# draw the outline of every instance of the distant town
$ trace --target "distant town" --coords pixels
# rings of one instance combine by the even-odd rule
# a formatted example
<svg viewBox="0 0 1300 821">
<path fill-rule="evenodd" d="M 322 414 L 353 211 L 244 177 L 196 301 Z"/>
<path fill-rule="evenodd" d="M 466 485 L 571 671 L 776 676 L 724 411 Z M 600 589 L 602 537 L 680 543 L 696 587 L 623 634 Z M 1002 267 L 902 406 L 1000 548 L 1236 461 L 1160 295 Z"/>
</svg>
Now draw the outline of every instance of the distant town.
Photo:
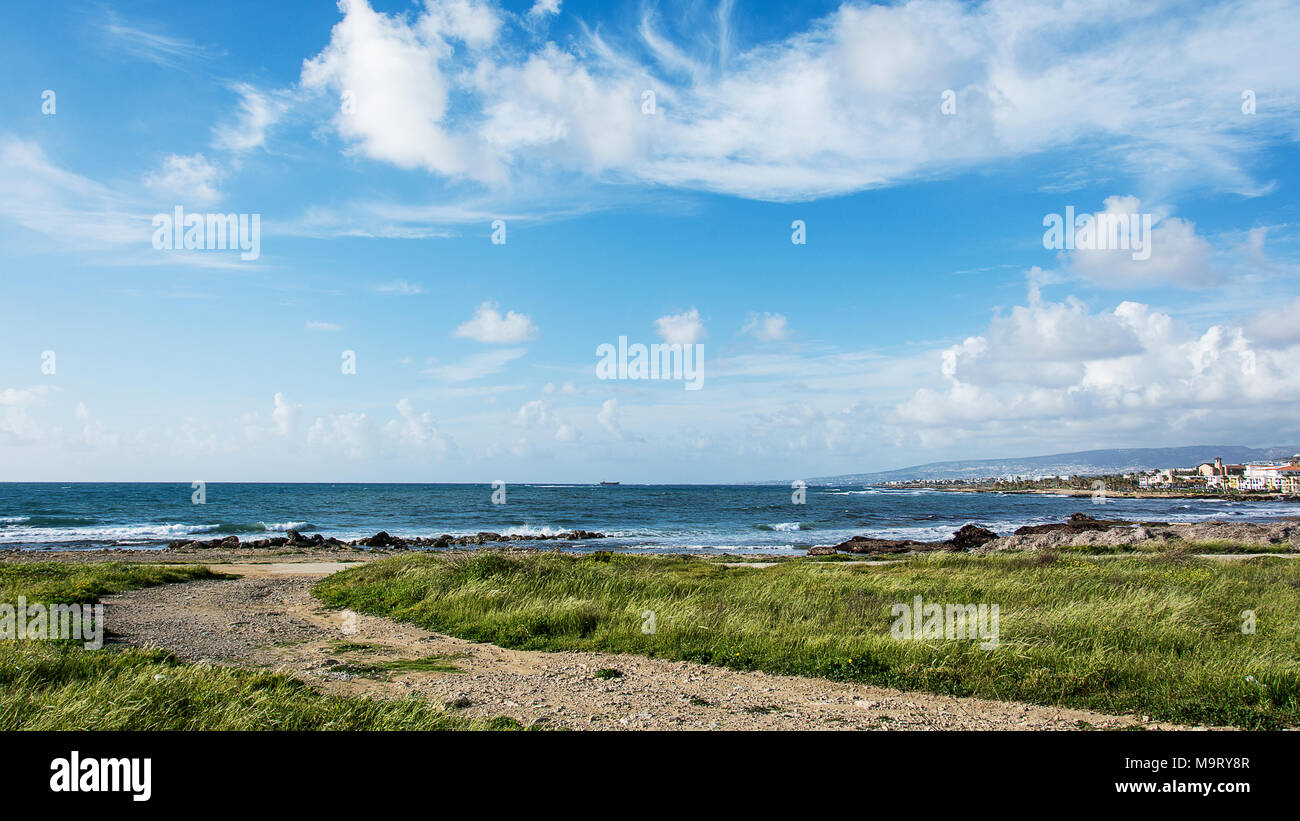
<svg viewBox="0 0 1300 821">
<path fill-rule="evenodd" d="M 1019 492 L 1052 491 L 1139 493 L 1190 493 L 1220 495 L 1253 494 L 1275 494 L 1286 497 L 1300 497 L 1300 453 L 1287 459 L 1226 465 L 1221 457 L 1189 467 L 1173 467 L 1112 474 L 1082 475 L 997 476 L 978 478 L 896 481 L 880 482 L 880 487 Z"/>
</svg>

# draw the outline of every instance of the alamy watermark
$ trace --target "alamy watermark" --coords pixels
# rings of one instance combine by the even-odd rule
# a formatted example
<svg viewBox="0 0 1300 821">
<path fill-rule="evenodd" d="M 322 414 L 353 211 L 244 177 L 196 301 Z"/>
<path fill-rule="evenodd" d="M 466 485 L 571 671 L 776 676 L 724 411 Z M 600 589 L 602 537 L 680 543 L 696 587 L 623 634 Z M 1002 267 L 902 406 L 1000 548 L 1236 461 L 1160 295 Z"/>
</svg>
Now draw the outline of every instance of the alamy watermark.
<svg viewBox="0 0 1300 821">
<path fill-rule="evenodd" d="M 152 224 L 154 231 L 152 238 L 153 247 L 158 250 L 241 250 L 240 258 L 246 262 L 260 258 L 260 214 L 184 213 L 183 206 L 175 206 L 173 214 L 159 213 L 153 217 Z"/>
<path fill-rule="evenodd" d="M 990 650 L 996 649 L 999 643 L 999 604 L 950 604 L 924 603 L 922 596 L 916 595 L 912 604 L 897 603 L 892 606 L 891 615 L 896 619 L 891 628 L 891 635 L 897 640 L 922 639 L 981 640 L 980 649 Z"/>
<path fill-rule="evenodd" d="M 703 385 L 704 376 L 703 353 L 704 346 L 700 343 L 655 343 L 648 345 L 640 343 L 628 344 L 627 336 L 619 336 L 617 346 L 605 342 L 597 347 L 596 354 L 600 359 L 596 366 L 596 377 L 602 380 L 618 379 L 622 380 L 671 379 L 685 381 L 685 390 L 699 390 Z"/>
<path fill-rule="evenodd" d="M 0 639 L 13 640 L 63 640 L 82 641 L 85 649 L 98 651 L 103 645 L 103 604 L 52 604 L 36 603 L 29 605 L 25 596 L 19 595 L 16 604 L 0 603 Z"/>
<path fill-rule="evenodd" d="M 1104 212 L 1076 214 L 1073 205 L 1067 207 L 1064 216 L 1054 213 L 1047 214 L 1041 223 L 1048 229 L 1043 236 L 1043 247 L 1048 250 L 1131 250 L 1132 260 L 1148 260 L 1151 254 L 1151 234 L 1153 218 L 1152 213 L 1120 213 Z"/>
</svg>

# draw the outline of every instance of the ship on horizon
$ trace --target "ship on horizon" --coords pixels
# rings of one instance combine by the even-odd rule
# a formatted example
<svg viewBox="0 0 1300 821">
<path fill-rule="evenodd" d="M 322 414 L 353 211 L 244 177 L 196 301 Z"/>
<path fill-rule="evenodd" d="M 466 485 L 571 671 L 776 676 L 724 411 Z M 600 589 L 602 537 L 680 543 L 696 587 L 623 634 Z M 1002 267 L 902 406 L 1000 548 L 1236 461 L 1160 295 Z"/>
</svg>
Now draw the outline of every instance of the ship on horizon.
<svg viewBox="0 0 1300 821">
<path fill-rule="evenodd" d="M 620 481 L 600 481 L 598 485 L 607 486 L 615 486 L 620 485 Z"/>
</svg>

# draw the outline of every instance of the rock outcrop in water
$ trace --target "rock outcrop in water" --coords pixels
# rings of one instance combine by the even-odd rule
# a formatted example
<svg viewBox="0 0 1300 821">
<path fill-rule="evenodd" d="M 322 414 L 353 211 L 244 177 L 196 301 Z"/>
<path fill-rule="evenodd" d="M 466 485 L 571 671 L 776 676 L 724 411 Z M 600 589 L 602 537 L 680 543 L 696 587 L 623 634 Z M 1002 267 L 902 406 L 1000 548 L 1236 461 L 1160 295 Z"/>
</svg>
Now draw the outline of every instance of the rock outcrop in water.
<svg viewBox="0 0 1300 821">
<path fill-rule="evenodd" d="M 445 534 L 435 537 L 421 537 L 403 538 L 381 531 L 372 536 L 350 541 L 344 541 L 318 533 L 306 537 L 297 530 L 289 529 L 285 536 L 259 539 L 243 542 L 236 536 L 207 540 L 178 540 L 170 542 L 166 547 L 173 550 L 295 548 L 340 549 L 372 548 L 394 550 L 424 547 L 440 548 L 512 542 L 551 541 L 557 540 L 576 541 L 607 538 L 607 534 L 579 529 L 544 535 L 512 534 L 505 535 L 492 532 L 480 532 L 474 535 L 456 536 Z"/>
<path fill-rule="evenodd" d="M 856 536 L 840 544 L 828 547 L 816 547 L 809 550 L 809 555 L 828 555 L 837 552 L 845 552 L 857 554 L 884 554 L 941 550 L 962 551 L 973 550 L 999 537 L 995 532 L 974 524 L 967 524 L 955 532 L 949 540 L 934 542 L 928 542 L 913 540 L 896 540 L 882 539 L 866 536 Z"/>
</svg>

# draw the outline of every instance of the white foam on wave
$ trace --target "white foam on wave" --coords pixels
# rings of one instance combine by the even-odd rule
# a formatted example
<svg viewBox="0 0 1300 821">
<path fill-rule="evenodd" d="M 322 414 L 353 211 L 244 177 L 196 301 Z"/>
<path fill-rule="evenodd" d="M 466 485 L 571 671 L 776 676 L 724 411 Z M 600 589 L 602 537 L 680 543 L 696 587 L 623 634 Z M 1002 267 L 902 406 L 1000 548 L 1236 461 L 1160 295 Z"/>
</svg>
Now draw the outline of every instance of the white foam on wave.
<svg viewBox="0 0 1300 821">
<path fill-rule="evenodd" d="M 179 537 L 211 532 L 218 525 L 198 525 L 174 523 L 122 525 L 100 525 L 73 527 L 13 527 L 0 530 L 0 543 L 13 544 L 67 544 L 100 542 L 141 544 L 171 540 Z"/>
<path fill-rule="evenodd" d="M 257 523 L 267 531 L 276 532 L 285 532 L 291 529 L 297 530 L 308 526 L 311 523 L 304 521 L 299 522 L 270 523 L 262 522 Z"/>
</svg>

